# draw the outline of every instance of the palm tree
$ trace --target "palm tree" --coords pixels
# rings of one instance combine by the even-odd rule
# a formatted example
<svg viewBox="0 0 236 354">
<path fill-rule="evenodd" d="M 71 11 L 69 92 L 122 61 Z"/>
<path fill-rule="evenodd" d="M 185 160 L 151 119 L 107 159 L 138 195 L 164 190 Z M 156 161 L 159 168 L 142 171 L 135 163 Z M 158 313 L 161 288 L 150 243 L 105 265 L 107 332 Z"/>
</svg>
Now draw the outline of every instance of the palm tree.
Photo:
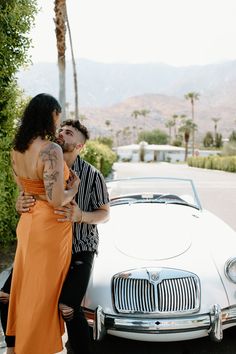
<svg viewBox="0 0 236 354">
<path fill-rule="evenodd" d="M 150 112 L 150 111 L 146 109 L 142 109 L 140 112 L 140 115 L 144 117 L 144 131 L 145 129 L 145 118 Z"/>
<path fill-rule="evenodd" d="M 137 136 L 137 129 L 136 125 L 134 125 L 132 126 L 133 134 L 133 143 L 135 143 Z"/>
<path fill-rule="evenodd" d="M 135 119 L 136 120 L 140 114 L 140 111 L 139 110 L 135 110 L 131 113 L 131 117 L 134 117 Z"/>
<path fill-rule="evenodd" d="M 175 115 L 172 115 L 173 124 L 174 128 L 174 136 L 176 140 L 177 134 L 176 128 L 177 126 L 177 120 L 179 116 L 177 114 L 173 114 Z"/>
<path fill-rule="evenodd" d="M 217 130 L 217 126 L 220 119 L 221 118 L 212 118 L 212 120 L 214 123 L 214 138 L 216 144 Z"/>
<path fill-rule="evenodd" d="M 186 115 L 185 114 L 181 114 L 181 115 L 177 117 L 181 119 L 181 120 L 185 120 L 186 119 Z"/>
<path fill-rule="evenodd" d="M 195 118 L 194 115 L 194 109 L 195 101 L 199 100 L 200 94 L 196 92 L 189 92 L 184 96 L 186 100 L 190 100 L 192 112 L 192 122 L 194 123 Z M 193 128 L 192 137 L 192 154 L 194 157 L 195 140 L 195 133 Z"/>
<path fill-rule="evenodd" d="M 139 117 L 137 116 L 143 116 L 145 118 L 148 113 L 150 113 L 150 111 L 146 109 L 141 109 L 143 110 L 134 110 L 131 115 L 133 117 L 136 119 Z M 145 127 L 145 122 L 144 125 Z"/>
<path fill-rule="evenodd" d="M 133 117 L 136 119 L 138 119 L 136 118 L 140 115 L 140 111 L 138 110 L 134 110 L 131 115 Z"/>
<path fill-rule="evenodd" d="M 123 141 L 126 145 L 127 144 L 129 143 L 129 139 L 131 134 L 130 128 L 131 127 L 128 126 L 124 127 L 122 131 L 123 137 Z"/>
<path fill-rule="evenodd" d="M 81 114 L 79 114 L 79 118 L 78 119 L 82 122 L 88 119 L 86 116 L 87 115 Z"/>
<path fill-rule="evenodd" d="M 187 160 L 188 154 L 188 149 L 189 139 L 191 135 L 192 132 L 192 135 L 195 130 L 196 132 L 197 126 L 192 120 L 188 119 L 187 119 L 183 121 L 181 127 L 180 126 L 179 131 L 181 134 L 182 132 L 184 136 L 185 148 L 185 161 Z"/>
<path fill-rule="evenodd" d="M 66 4 L 65 6 L 66 16 L 66 20 L 68 29 L 70 46 L 71 52 L 72 63 L 73 71 L 74 84 L 75 98 L 75 119 L 77 120 L 79 119 L 79 115 L 78 96 L 78 88 L 77 75 L 75 59 L 74 54 L 72 38 L 70 26 L 67 9 Z"/>
<path fill-rule="evenodd" d="M 172 140 L 172 127 L 175 126 L 175 121 L 172 119 L 168 120 L 165 124 L 165 125 L 168 129 L 169 131 L 169 135 L 168 133 L 169 137 L 169 144 L 171 144 Z"/>
<path fill-rule="evenodd" d="M 111 121 L 110 120 L 106 120 L 105 123 L 105 124 L 109 129 L 110 124 L 111 126 Z"/>
<path fill-rule="evenodd" d="M 62 121 L 65 120 L 65 114 L 66 92 L 66 84 L 65 69 L 66 63 L 65 59 L 66 43 L 66 0 L 55 0 L 54 3 L 55 20 L 54 18 L 55 26 L 56 37 L 57 47 L 58 58 L 59 78 L 59 100 L 61 104 L 62 108 L 62 113 L 61 117 Z"/>
<path fill-rule="evenodd" d="M 118 130 L 118 132 L 117 130 L 115 134 L 116 138 L 116 146 L 119 146 L 120 144 L 120 136 L 122 131 L 120 130 Z"/>
</svg>

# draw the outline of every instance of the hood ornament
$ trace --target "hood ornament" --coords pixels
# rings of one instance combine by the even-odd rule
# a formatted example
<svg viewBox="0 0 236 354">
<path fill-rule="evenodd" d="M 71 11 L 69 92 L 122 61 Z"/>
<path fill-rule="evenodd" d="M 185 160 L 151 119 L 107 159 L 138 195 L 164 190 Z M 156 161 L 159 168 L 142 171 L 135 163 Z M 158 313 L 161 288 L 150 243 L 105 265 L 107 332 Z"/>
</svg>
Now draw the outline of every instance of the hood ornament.
<svg viewBox="0 0 236 354">
<path fill-rule="evenodd" d="M 152 282 L 157 282 L 159 280 L 160 276 L 160 271 L 157 271 L 149 270 L 147 268 L 147 272 L 149 277 L 149 281 Z"/>
</svg>

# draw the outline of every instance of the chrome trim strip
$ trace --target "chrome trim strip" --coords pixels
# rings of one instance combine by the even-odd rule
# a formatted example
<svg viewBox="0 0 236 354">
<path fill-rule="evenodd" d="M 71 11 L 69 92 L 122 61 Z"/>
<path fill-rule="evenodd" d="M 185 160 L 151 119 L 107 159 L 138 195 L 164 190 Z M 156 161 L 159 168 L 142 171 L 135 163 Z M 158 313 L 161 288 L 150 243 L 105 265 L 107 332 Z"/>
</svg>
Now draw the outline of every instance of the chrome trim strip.
<svg viewBox="0 0 236 354">
<path fill-rule="evenodd" d="M 212 309 L 211 316 L 211 320 L 212 324 L 210 333 L 211 339 L 218 342 L 222 340 L 223 336 L 222 323 L 222 312 L 219 304 L 215 304 Z"/>
<path fill-rule="evenodd" d="M 113 322 L 113 325 L 109 326 L 109 329 L 120 331 L 134 332 L 143 333 L 169 333 L 188 332 L 200 330 L 204 329 L 209 330 L 211 323 L 209 315 L 204 315 L 188 318 L 174 319 L 150 319 L 140 320 L 140 318 L 125 319 L 123 318 L 106 316 L 110 323 L 112 318 Z"/>
<path fill-rule="evenodd" d="M 200 315 L 195 315 L 179 318 L 151 318 L 149 319 L 141 317 L 133 317 L 129 315 L 129 319 L 123 316 L 104 314 L 103 309 L 99 305 L 95 312 L 94 321 L 90 319 L 89 324 L 94 326 L 94 339 L 99 340 L 103 337 L 107 330 L 149 334 L 175 334 L 185 332 L 191 333 L 195 331 L 206 330 L 212 339 L 216 341 L 222 340 L 223 336 L 223 327 L 231 323 L 236 326 L 236 306 L 227 308 L 221 310 L 219 304 L 214 304 L 211 311 L 209 313 Z M 92 311 L 84 309 L 86 315 L 86 311 L 90 313 Z"/>
<path fill-rule="evenodd" d="M 105 334 L 106 331 L 105 326 L 105 314 L 104 314 L 101 306 L 98 306 L 95 312 L 95 319 L 93 325 L 93 339 L 98 341 L 102 339 Z"/>
</svg>

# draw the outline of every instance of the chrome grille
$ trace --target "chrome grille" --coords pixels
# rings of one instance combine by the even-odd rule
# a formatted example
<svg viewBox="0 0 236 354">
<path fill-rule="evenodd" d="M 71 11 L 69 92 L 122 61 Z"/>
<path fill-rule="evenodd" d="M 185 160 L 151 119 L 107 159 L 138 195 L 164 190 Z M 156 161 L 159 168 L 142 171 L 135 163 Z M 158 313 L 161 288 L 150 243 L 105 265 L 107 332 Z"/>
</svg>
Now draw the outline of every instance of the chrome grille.
<svg viewBox="0 0 236 354">
<path fill-rule="evenodd" d="M 118 311 L 126 312 L 151 312 L 155 311 L 156 306 L 154 292 L 154 285 L 147 280 L 143 279 L 134 279 L 114 278 L 115 302 L 115 306 Z"/>
<path fill-rule="evenodd" d="M 117 311 L 123 313 L 155 313 L 155 312 L 164 314 L 173 313 L 191 313 L 198 310 L 200 302 L 200 285 L 198 277 L 189 272 L 172 270 L 168 269 L 168 271 L 159 272 L 160 276 L 157 281 L 152 281 L 149 276 L 147 270 L 137 271 L 118 274 L 113 278 L 113 286 L 114 304 Z M 175 276 L 171 277 L 172 272 Z"/>
<path fill-rule="evenodd" d="M 197 289 L 194 277 L 188 277 L 186 278 L 172 279 L 168 279 L 164 280 L 157 286 L 158 304 L 158 311 L 163 312 L 170 312 L 183 311 L 194 310 L 196 306 L 197 294 Z"/>
</svg>

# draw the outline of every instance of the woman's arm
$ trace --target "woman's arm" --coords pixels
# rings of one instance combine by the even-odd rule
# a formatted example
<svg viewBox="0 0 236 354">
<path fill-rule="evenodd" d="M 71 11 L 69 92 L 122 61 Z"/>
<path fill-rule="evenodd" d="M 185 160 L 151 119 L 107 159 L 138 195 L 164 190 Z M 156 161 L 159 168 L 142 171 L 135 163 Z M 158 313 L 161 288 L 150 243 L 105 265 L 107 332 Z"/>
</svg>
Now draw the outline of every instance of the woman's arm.
<svg viewBox="0 0 236 354">
<path fill-rule="evenodd" d="M 71 201 L 78 190 L 79 180 L 77 176 L 72 184 L 71 189 L 65 190 L 64 185 L 64 163 L 62 150 L 60 146 L 54 143 L 49 143 L 45 148 L 40 151 L 40 157 L 43 163 L 43 177 L 46 194 L 47 199 L 50 204 L 55 207 L 62 206 L 66 204 Z"/>
</svg>

